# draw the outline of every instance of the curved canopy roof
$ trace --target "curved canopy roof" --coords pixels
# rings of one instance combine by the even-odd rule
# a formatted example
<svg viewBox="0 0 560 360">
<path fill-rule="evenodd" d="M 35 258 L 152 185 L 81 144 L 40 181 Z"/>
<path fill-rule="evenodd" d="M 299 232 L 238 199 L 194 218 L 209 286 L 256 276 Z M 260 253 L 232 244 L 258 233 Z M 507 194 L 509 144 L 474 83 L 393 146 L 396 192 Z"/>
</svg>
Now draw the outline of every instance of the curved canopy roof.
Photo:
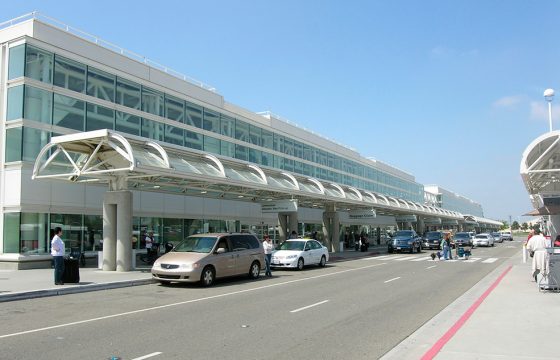
<svg viewBox="0 0 560 360">
<path fill-rule="evenodd" d="M 378 213 L 395 215 L 408 214 L 435 216 L 442 218 L 463 220 L 463 216 L 455 212 L 427 206 L 361 189 L 308 177 L 233 159 L 211 155 L 204 152 L 171 146 L 164 148 L 157 142 L 109 130 L 98 130 L 89 132 L 54 137 L 39 153 L 33 171 L 33 179 L 51 178 L 77 182 L 89 182 L 108 183 L 111 190 L 132 189 L 177 193 L 219 198 L 229 198 L 243 201 L 264 202 L 279 199 L 297 199 L 301 206 L 315 207 L 333 203 L 340 208 L 353 209 L 368 209 L 375 208 Z"/>
</svg>

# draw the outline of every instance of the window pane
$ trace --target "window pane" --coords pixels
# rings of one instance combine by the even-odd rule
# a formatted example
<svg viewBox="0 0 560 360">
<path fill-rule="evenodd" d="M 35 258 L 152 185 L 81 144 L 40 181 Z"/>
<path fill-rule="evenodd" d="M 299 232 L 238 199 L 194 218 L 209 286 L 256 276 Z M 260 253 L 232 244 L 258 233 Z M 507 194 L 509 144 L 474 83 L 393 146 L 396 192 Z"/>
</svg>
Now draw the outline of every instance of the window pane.
<svg viewBox="0 0 560 360">
<path fill-rule="evenodd" d="M 9 53 L 9 60 L 8 79 L 11 80 L 20 77 L 24 76 L 25 61 L 24 56 L 25 58 L 25 44 L 23 44 L 10 48 Z"/>
<path fill-rule="evenodd" d="M 65 244 L 65 249 L 68 253 L 72 247 L 78 247 L 82 251 L 83 232 L 82 219 L 82 215 L 72 214 L 50 214 L 50 228 L 53 229 L 56 227 L 61 227 L 63 232 L 62 240 L 63 240 Z"/>
<path fill-rule="evenodd" d="M 6 149 L 5 160 L 6 162 L 17 161 L 21 161 L 22 151 L 22 127 L 6 129 Z"/>
<path fill-rule="evenodd" d="M 164 116 L 164 111 L 163 113 L 164 105 L 164 97 L 163 93 L 146 87 L 142 87 L 142 111 L 150 113 L 156 115 L 160 116 Z"/>
<path fill-rule="evenodd" d="M 221 155 L 227 156 L 232 158 L 235 157 L 235 144 L 232 143 L 227 141 L 221 140 L 221 152 L 220 150 Z"/>
<path fill-rule="evenodd" d="M 261 157 L 261 164 L 265 166 L 269 166 L 272 167 L 273 165 L 273 155 L 269 153 L 263 151 Z"/>
<path fill-rule="evenodd" d="M 4 213 L 3 236 L 3 253 L 19 253 L 20 227 L 20 213 Z"/>
<path fill-rule="evenodd" d="M 262 141 L 261 140 L 261 128 L 257 126 L 251 125 L 250 126 L 250 142 L 255 145 L 261 146 Z"/>
<path fill-rule="evenodd" d="M 117 78 L 117 82 L 116 103 L 122 105 L 135 109 L 140 110 L 140 94 L 140 85 L 130 81 L 121 78 Z"/>
<path fill-rule="evenodd" d="M 221 116 L 221 134 L 233 138 L 234 136 L 235 119 L 228 116 L 222 115 Z"/>
<path fill-rule="evenodd" d="M 84 236 L 86 240 L 84 243 L 84 249 L 82 249 L 86 251 L 97 250 L 102 250 L 102 245 L 101 241 L 103 238 L 103 220 L 102 216 L 98 215 L 84 215 Z"/>
<path fill-rule="evenodd" d="M 202 128 L 202 117 L 203 112 L 202 107 L 187 102 L 186 105 L 186 124 L 197 127 L 198 128 Z"/>
<path fill-rule="evenodd" d="M 142 118 L 142 132 L 141 136 L 160 141 L 164 141 L 164 124 L 160 123 L 148 119 Z"/>
<path fill-rule="evenodd" d="M 75 61 L 56 55 L 55 54 L 54 77 L 54 85 L 66 88 L 70 90 L 76 91 L 81 93 L 85 92 L 86 76 L 86 66 Z"/>
<path fill-rule="evenodd" d="M 165 100 L 165 117 L 169 119 L 177 121 L 183 123 L 184 121 L 184 101 L 180 99 L 166 95 Z"/>
<path fill-rule="evenodd" d="M 94 68 L 88 68 L 87 83 L 87 95 L 93 96 L 108 101 L 115 102 L 115 76 Z"/>
<path fill-rule="evenodd" d="M 235 137 L 237 139 L 242 141 L 249 142 L 249 124 L 245 122 L 240 120 L 236 120 Z"/>
<path fill-rule="evenodd" d="M 113 130 L 114 126 L 115 113 L 114 110 L 101 106 L 88 103 L 87 106 L 86 131 L 89 131 L 101 129 L 108 129 Z"/>
<path fill-rule="evenodd" d="M 34 254 L 43 254 L 48 253 L 50 244 L 47 220 L 47 214 L 43 213 L 21 213 L 21 224 L 20 228 L 21 246 L 21 253 Z"/>
<path fill-rule="evenodd" d="M 51 124 L 52 108 L 52 93 L 48 91 L 25 85 L 25 95 L 24 116 L 26 119 L 33 120 L 48 124 Z"/>
<path fill-rule="evenodd" d="M 124 112 L 116 111 L 116 115 L 115 130 L 126 133 L 136 135 L 140 135 L 141 132 L 140 129 L 141 118 Z"/>
<path fill-rule="evenodd" d="M 284 137 L 275 133 L 273 135 L 273 149 L 276 151 L 283 152 Z"/>
<path fill-rule="evenodd" d="M 288 155 L 294 155 L 294 149 L 293 140 L 287 137 L 285 137 L 284 140 L 284 150 L 283 152 Z"/>
<path fill-rule="evenodd" d="M 201 150 L 203 149 L 203 135 L 196 133 L 191 131 L 185 130 L 185 147 Z"/>
<path fill-rule="evenodd" d="M 248 159 L 248 148 L 244 146 L 236 144 L 235 149 L 235 158 L 247 161 Z"/>
<path fill-rule="evenodd" d="M 181 128 L 176 127 L 168 125 L 165 125 L 165 142 L 176 144 L 182 146 L 184 145 L 184 130 Z"/>
<path fill-rule="evenodd" d="M 52 83 L 53 59 L 53 54 L 49 52 L 42 50 L 30 45 L 26 45 L 26 53 L 25 76 L 44 82 L 48 83 Z"/>
<path fill-rule="evenodd" d="M 50 134 L 49 132 L 27 127 L 23 127 L 23 161 L 35 161 L 41 149 L 49 142 L 50 138 Z"/>
<path fill-rule="evenodd" d="M 23 117 L 23 106 L 24 86 L 20 85 L 21 86 L 12 87 L 8 88 L 7 101 L 7 109 L 6 120 L 12 120 L 19 119 Z"/>
<path fill-rule="evenodd" d="M 85 102 L 69 97 L 57 94 L 55 94 L 54 97 L 53 125 L 55 125 L 77 130 L 84 131 L 85 115 Z"/>
<path fill-rule="evenodd" d="M 183 240 L 183 219 L 175 219 L 163 218 L 163 244 L 170 243 L 176 245 L 179 241 Z"/>
<path fill-rule="evenodd" d="M 262 146 L 269 149 L 273 149 L 273 136 L 272 132 L 264 129 L 262 129 L 262 133 L 261 137 L 262 141 L 261 147 Z"/>
<path fill-rule="evenodd" d="M 260 150 L 252 149 L 254 148 L 249 148 L 249 161 L 253 163 L 260 164 L 262 159 L 261 160 L 262 153 Z"/>
<path fill-rule="evenodd" d="M 204 123 L 203 128 L 206 130 L 211 131 L 216 133 L 220 133 L 220 119 L 219 114 L 213 111 L 206 109 L 204 109 Z"/>
<path fill-rule="evenodd" d="M 215 154 L 220 154 L 220 140 L 209 136 L 204 136 L 204 151 Z"/>
</svg>

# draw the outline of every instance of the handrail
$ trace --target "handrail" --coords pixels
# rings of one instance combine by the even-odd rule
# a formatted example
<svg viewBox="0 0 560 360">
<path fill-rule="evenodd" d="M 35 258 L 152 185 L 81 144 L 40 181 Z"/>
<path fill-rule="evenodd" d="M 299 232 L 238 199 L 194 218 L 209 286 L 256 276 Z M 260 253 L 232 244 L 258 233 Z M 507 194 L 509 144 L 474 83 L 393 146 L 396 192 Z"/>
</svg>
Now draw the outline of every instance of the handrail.
<svg viewBox="0 0 560 360">
<path fill-rule="evenodd" d="M 209 91 L 217 93 L 216 88 L 202 82 L 156 62 L 144 56 L 123 48 L 84 31 L 70 26 L 58 20 L 35 11 L 4 22 L 0 23 L 0 30 L 6 28 L 22 23 L 29 20 L 37 20 L 49 25 L 55 26 L 60 29 L 104 48 L 127 57 L 136 61 L 141 62 L 150 67 L 164 72 L 172 76 Z"/>
</svg>

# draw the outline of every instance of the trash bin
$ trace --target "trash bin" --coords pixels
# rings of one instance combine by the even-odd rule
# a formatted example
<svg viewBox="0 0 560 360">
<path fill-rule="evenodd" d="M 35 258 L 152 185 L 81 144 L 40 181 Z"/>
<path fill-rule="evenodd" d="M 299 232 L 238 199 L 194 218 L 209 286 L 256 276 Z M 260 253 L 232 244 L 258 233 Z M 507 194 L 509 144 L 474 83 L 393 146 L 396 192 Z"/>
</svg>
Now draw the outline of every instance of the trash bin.
<svg viewBox="0 0 560 360">
<path fill-rule="evenodd" d="M 80 283 L 79 266 L 79 258 L 65 257 L 64 262 L 63 283 Z"/>
</svg>

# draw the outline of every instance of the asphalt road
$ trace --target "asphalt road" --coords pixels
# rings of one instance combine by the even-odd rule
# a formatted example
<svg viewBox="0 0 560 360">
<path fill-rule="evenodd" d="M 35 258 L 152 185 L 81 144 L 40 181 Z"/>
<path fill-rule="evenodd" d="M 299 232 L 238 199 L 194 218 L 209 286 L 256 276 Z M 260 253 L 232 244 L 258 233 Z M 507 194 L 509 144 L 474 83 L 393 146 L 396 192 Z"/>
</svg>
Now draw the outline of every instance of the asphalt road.
<svg viewBox="0 0 560 360">
<path fill-rule="evenodd" d="M 275 271 L 273 278 L 261 278 L 255 281 L 239 278 L 221 281 L 211 288 L 180 284 L 168 286 L 151 285 L 5 303 L 0 309 L 0 349 L 3 359 L 109 359 L 113 357 L 124 359 L 341 359 L 372 359 L 379 358 L 444 308 L 508 258 L 519 253 L 521 241 L 498 244 L 493 248 L 475 248 L 470 261 L 427 261 L 429 251 L 419 254 L 397 254 L 331 263 L 325 268 L 309 268 L 302 271 Z"/>
</svg>

